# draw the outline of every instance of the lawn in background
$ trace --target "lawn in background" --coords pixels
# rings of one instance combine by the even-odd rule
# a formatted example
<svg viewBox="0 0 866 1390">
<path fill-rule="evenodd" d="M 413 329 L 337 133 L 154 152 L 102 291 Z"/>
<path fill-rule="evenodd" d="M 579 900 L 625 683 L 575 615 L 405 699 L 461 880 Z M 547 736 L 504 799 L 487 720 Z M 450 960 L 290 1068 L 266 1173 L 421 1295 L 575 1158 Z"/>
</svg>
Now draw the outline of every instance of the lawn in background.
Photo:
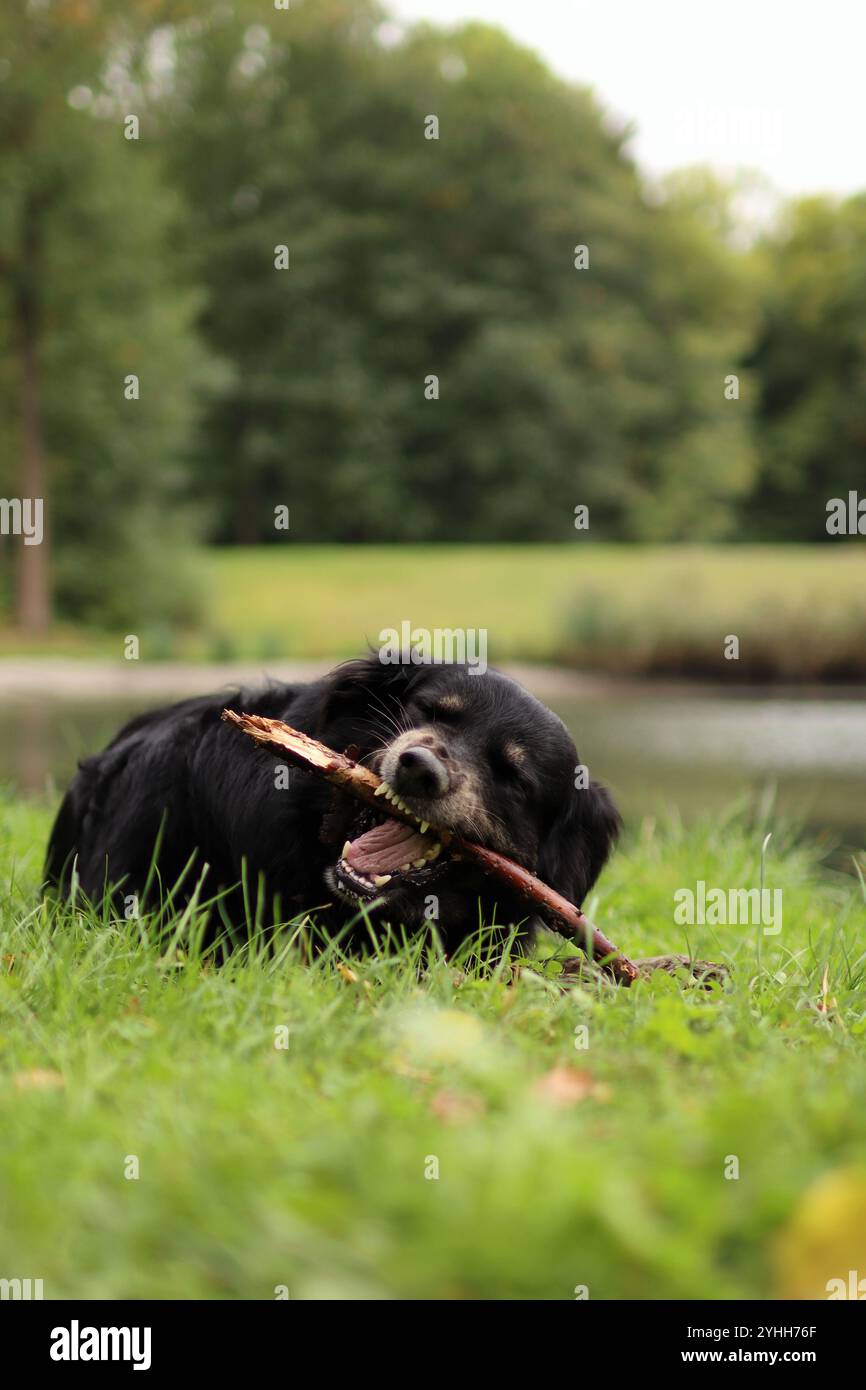
<svg viewBox="0 0 866 1390">
<path fill-rule="evenodd" d="M 866 677 L 866 564 L 861 550 L 842 541 L 836 546 L 650 546 L 594 544 L 576 539 L 572 544 L 495 546 L 304 546 L 289 540 L 277 547 L 207 549 L 201 557 L 207 606 L 198 629 L 184 634 L 147 627 L 141 634 L 142 659 L 259 660 L 348 657 L 405 620 L 421 628 L 486 628 L 489 661 L 551 662 L 617 674 L 695 675 L 728 683 L 744 679 L 865 681 Z M 0 630 L 0 654 L 122 655 L 124 635 L 88 632 L 60 625 L 50 637 L 27 644 L 9 630 Z M 739 661 L 724 658 L 725 639 L 732 634 L 740 640 Z"/>
<path fill-rule="evenodd" d="M 620 674 L 695 674 L 726 681 L 742 678 L 866 680 L 866 562 L 855 547 L 650 547 L 575 543 L 571 545 L 378 547 L 279 547 L 212 552 L 212 622 L 218 626 L 229 649 L 240 655 L 348 656 L 356 652 L 363 637 L 377 643 L 379 632 L 407 620 L 419 628 L 486 628 L 490 659 L 555 662 Z M 738 662 L 724 658 L 725 638 L 731 633 L 740 639 Z"/>
<path fill-rule="evenodd" d="M 283 1288 L 294 1298 L 573 1298 L 580 1287 L 596 1298 L 826 1297 L 827 1281 L 866 1269 L 866 916 L 862 880 L 830 876 L 776 827 L 766 886 L 783 889 L 783 929 L 777 937 L 740 927 L 686 929 L 673 925 L 673 892 L 700 879 L 722 887 L 757 885 L 763 826 L 741 811 L 690 827 L 648 823 L 615 857 L 590 908 L 600 926 L 633 955 L 678 949 L 733 963 L 732 988 L 703 995 L 661 975 L 631 991 L 558 988 L 556 961 L 485 977 L 436 959 L 424 971 L 411 944 L 360 962 L 342 960 L 337 949 L 311 966 L 287 948 L 276 963 L 254 954 L 215 969 L 175 935 L 156 943 L 147 923 L 93 922 L 65 907 L 53 916 L 35 896 L 49 811 L 8 802 L 0 810 L 5 876 L 0 924 L 0 1277 L 43 1278 L 45 1298 L 273 1298 Z"/>
</svg>

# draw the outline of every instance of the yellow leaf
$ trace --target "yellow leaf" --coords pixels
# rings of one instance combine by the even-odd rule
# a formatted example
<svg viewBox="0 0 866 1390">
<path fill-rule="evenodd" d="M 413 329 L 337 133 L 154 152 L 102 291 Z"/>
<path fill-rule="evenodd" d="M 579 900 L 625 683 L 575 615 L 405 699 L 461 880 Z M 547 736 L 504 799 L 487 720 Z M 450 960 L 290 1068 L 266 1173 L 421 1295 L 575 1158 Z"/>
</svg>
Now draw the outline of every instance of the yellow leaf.
<svg viewBox="0 0 866 1390">
<path fill-rule="evenodd" d="M 15 1074 L 14 1083 L 17 1090 L 22 1091 L 59 1089 L 65 1085 L 63 1075 L 53 1070 L 37 1068 Z"/>
<path fill-rule="evenodd" d="M 807 1188 L 777 1241 L 776 1252 L 777 1284 L 781 1297 L 791 1299 L 849 1298 L 861 1279 L 864 1287 L 857 1296 L 866 1297 L 866 1169 L 842 1168 L 826 1173 Z"/>
</svg>

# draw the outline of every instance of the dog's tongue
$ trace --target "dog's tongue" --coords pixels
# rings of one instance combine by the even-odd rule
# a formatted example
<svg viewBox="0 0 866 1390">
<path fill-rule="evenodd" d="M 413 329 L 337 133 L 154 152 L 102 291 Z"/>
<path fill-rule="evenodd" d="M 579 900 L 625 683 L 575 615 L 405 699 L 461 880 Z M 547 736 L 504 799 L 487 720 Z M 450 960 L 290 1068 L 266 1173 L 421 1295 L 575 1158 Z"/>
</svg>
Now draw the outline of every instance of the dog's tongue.
<svg viewBox="0 0 866 1390">
<path fill-rule="evenodd" d="M 394 819 L 389 819 L 351 842 L 345 856 L 347 863 L 357 870 L 366 874 L 388 872 L 422 857 L 430 845 L 430 840 L 409 825 Z"/>
</svg>

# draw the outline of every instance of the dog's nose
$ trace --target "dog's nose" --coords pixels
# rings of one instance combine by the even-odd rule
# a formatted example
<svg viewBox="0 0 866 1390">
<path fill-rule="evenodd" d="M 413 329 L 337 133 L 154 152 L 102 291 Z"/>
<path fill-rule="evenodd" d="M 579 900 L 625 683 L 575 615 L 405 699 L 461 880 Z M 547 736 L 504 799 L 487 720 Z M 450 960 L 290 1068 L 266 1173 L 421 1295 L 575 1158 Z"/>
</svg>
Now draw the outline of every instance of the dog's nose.
<svg viewBox="0 0 866 1390">
<path fill-rule="evenodd" d="M 449 789 L 450 781 L 447 769 L 441 760 L 428 748 L 419 745 L 405 749 L 400 753 L 394 783 L 395 790 L 402 796 L 430 798 L 443 796 Z"/>
</svg>

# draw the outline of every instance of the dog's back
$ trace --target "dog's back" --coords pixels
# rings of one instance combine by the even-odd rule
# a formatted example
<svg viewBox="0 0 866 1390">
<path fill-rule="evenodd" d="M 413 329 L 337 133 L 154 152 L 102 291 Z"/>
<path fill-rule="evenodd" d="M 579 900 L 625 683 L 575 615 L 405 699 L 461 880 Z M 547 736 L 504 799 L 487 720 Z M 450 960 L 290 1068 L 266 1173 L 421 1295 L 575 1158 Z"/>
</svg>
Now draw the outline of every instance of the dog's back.
<svg viewBox="0 0 866 1390">
<path fill-rule="evenodd" d="M 83 760 L 58 809 L 47 850 L 44 875 L 46 885 L 65 893 L 73 884 L 87 900 L 96 903 L 108 896 L 120 907 L 126 894 L 141 894 L 157 863 L 162 886 L 169 889 L 178 882 L 192 854 L 219 860 L 222 848 L 214 824 L 209 824 L 207 803 L 193 796 L 196 763 L 214 739 L 228 732 L 219 720 L 225 706 L 281 718 L 291 711 L 305 687 L 272 685 L 258 691 L 227 691 L 186 700 L 130 719 L 103 751 Z M 235 746 L 229 734 L 228 748 Z"/>
</svg>

